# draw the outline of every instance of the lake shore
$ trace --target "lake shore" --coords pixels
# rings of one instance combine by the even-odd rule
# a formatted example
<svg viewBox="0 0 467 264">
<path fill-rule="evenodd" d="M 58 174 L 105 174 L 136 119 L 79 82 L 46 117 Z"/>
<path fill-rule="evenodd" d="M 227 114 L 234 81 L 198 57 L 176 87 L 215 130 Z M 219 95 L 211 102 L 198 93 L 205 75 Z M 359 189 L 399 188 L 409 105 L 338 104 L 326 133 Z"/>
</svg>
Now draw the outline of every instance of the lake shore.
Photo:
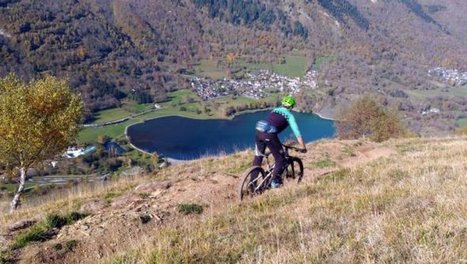
<svg viewBox="0 0 467 264">
<path fill-rule="evenodd" d="M 335 119 L 324 115 L 324 114 L 317 112 L 312 112 L 321 118 L 327 120 L 336 121 Z"/>
<path fill-rule="evenodd" d="M 157 131 L 148 130 L 139 136 L 132 133 L 133 129 L 132 125 L 141 124 L 146 122 L 139 122 L 139 123 L 128 125 L 125 129 L 125 137 L 128 139 L 129 145 L 139 152 L 150 154 L 154 151 L 162 155 L 173 164 L 184 163 L 193 160 L 197 160 L 203 157 L 186 159 L 184 157 L 185 153 L 189 158 L 192 154 L 189 149 L 190 143 L 188 142 L 180 143 L 184 141 L 176 135 L 177 129 L 168 135 L 167 140 L 174 140 L 178 142 L 180 148 L 184 149 L 179 151 L 181 155 L 172 153 L 164 148 L 155 150 L 154 146 L 147 148 L 142 145 L 138 142 L 140 137 L 149 137 L 154 132 L 155 142 L 160 141 L 160 145 L 165 145 L 166 141 L 161 140 L 161 136 L 164 137 L 161 133 L 157 136 Z M 271 108 L 267 109 L 252 109 L 240 112 L 227 118 L 187 118 L 189 119 L 198 121 L 183 121 L 186 122 L 191 122 L 189 126 L 193 128 L 201 126 L 201 129 L 207 129 L 207 134 L 217 130 L 218 126 L 207 125 L 213 122 L 211 121 L 219 120 L 224 123 L 221 127 L 225 127 L 225 122 L 227 122 L 243 115 L 255 115 L 255 118 L 249 118 L 249 123 L 246 127 L 241 128 L 239 132 L 231 133 L 234 129 L 230 128 L 226 130 L 217 131 L 216 135 L 225 134 L 227 135 L 226 141 L 232 140 L 234 141 L 227 144 L 236 144 L 239 142 L 243 145 L 247 144 L 241 139 L 234 138 L 239 135 L 243 135 L 243 139 L 249 135 L 244 135 L 245 131 L 250 131 L 256 121 L 262 119 L 265 114 L 271 110 Z M 296 118 L 304 118 L 312 120 L 322 120 L 322 122 L 333 121 L 332 119 L 322 113 L 296 112 Z M 303 125 L 305 130 L 309 130 L 308 134 L 311 140 L 317 139 L 314 136 L 322 137 L 321 133 L 316 130 L 316 126 L 310 127 L 310 123 L 306 122 Z M 178 115 L 166 115 L 145 120 L 148 122 L 152 120 L 160 119 L 160 117 L 187 117 Z M 167 124 L 163 125 L 165 128 L 180 125 L 181 121 L 177 119 L 177 123 Z M 197 140 L 202 149 L 213 142 L 208 140 L 208 141 L 201 143 Z M 332 131 L 332 126 L 326 125 L 327 129 L 319 131 Z M 324 135 L 324 137 L 331 136 L 333 132 L 328 135 Z M 204 124 L 203 120 L 210 121 Z M 230 150 L 230 145 L 225 147 Z M 238 129 L 238 123 L 234 126 Z M 206 126 L 212 126 L 208 130 Z M 200 153 L 206 151 L 204 148 Z M 171 122 L 165 120 L 161 122 Z M 194 133 L 197 134 L 204 134 L 202 133 Z"/>
</svg>

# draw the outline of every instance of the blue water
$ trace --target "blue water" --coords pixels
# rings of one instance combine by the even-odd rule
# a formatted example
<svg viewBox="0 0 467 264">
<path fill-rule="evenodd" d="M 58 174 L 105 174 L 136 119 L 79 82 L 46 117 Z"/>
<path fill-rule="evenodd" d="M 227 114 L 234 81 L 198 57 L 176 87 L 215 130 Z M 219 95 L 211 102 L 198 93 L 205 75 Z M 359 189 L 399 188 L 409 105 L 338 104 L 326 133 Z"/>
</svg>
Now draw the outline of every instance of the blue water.
<svg viewBox="0 0 467 264">
<path fill-rule="evenodd" d="M 258 120 L 264 119 L 269 111 L 258 111 L 258 112 L 242 114 L 231 120 L 216 119 L 214 120 L 202 120 L 173 116 L 154 119 L 128 127 L 127 133 L 132 144 L 139 148 L 149 152 L 156 152 L 160 155 L 176 159 L 187 160 L 194 159 L 209 155 L 228 154 L 249 148 L 254 148 L 255 130 L 255 125 Z M 332 137 L 334 133 L 333 121 L 323 119 L 313 114 L 301 113 L 293 112 L 303 137 L 306 142 Z M 284 140 L 288 138 L 295 139 L 291 130 L 289 128 L 280 134 L 280 138 Z"/>
</svg>

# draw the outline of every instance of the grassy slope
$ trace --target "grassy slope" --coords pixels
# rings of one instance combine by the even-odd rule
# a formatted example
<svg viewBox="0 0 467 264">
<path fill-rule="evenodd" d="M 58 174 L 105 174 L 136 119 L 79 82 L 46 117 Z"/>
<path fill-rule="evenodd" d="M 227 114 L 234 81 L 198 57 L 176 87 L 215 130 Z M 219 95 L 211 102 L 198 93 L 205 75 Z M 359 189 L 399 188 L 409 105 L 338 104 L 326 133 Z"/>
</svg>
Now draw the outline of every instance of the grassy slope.
<svg viewBox="0 0 467 264">
<path fill-rule="evenodd" d="M 318 143 L 311 146 L 312 152 L 303 157 L 309 178 L 301 185 L 291 185 L 274 192 L 270 191 L 255 199 L 239 204 L 231 198 L 219 206 L 211 205 L 202 216 L 175 217 L 168 223 L 150 231 L 150 236 L 132 243 L 132 247 L 128 247 L 110 255 L 108 260 L 114 263 L 233 263 L 315 263 L 393 262 L 426 263 L 454 262 L 467 259 L 467 254 L 464 250 L 467 246 L 467 205 L 464 198 L 467 193 L 467 138 L 411 139 L 386 142 L 373 151 L 365 151 L 366 145 L 360 142 L 346 143 L 335 141 Z M 219 159 L 213 158 L 170 168 L 155 179 L 171 179 L 181 183 L 185 179 L 189 191 L 197 183 L 211 189 L 220 178 L 212 178 L 213 172 L 219 172 L 224 175 L 240 174 L 249 163 L 252 152 Z M 54 212 L 59 208 L 66 210 L 77 209 L 84 201 L 94 198 L 104 199 L 125 194 L 147 178 L 141 178 L 134 181 L 124 180 L 120 183 L 87 193 L 81 192 L 70 199 L 56 201 L 0 218 L 1 226 L 19 219 L 49 212 Z M 363 160 L 372 155 L 379 149 L 393 149 L 397 153 L 368 162 Z M 330 173 L 317 173 L 324 165 Z M 324 159 L 333 161 L 323 165 L 319 161 Z M 185 191 L 173 195 L 188 196 Z M 315 179 L 311 175 L 322 175 Z M 233 191 L 225 189 L 227 195 Z M 107 211 L 103 216 L 111 215 Z"/>
<path fill-rule="evenodd" d="M 466 228 L 467 206 L 465 202 L 467 191 L 467 180 L 465 173 L 467 169 L 467 143 L 465 138 L 456 140 L 406 140 L 393 143 L 399 154 L 351 169 L 343 169 L 296 188 L 280 193 L 271 192 L 258 199 L 242 205 L 233 206 L 218 214 L 195 223 L 184 223 L 160 230 L 151 244 L 116 259 L 126 263 L 142 258 L 151 263 L 199 262 L 208 263 L 232 262 L 253 263 L 315 263 L 396 262 L 425 263 L 454 262 L 466 259 L 467 235 Z"/>
</svg>

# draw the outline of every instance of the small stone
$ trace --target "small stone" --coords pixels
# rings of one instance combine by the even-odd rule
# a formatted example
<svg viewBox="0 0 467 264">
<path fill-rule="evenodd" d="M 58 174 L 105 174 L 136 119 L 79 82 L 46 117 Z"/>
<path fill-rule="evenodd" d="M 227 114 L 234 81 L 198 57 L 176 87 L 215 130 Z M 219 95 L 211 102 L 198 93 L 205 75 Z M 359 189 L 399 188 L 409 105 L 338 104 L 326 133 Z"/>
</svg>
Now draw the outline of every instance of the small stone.
<svg viewBox="0 0 467 264">
<path fill-rule="evenodd" d="M 139 203 L 144 202 L 144 201 L 139 195 L 133 194 L 127 194 L 129 195 L 122 196 L 115 199 L 112 203 L 112 207 L 115 208 L 122 208 L 128 206 L 134 206 Z"/>
<path fill-rule="evenodd" d="M 108 204 L 104 201 L 96 199 L 82 205 L 80 209 L 81 212 L 84 212 L 93 214 L 101 210 L 107 206 Z"/>
<path fill-rule="evenodd" d="M 163 190 L 168 189 L 173 186 L 173 183 L 170 181 L 162 181 L 160 182 L 155 182 L 145 183 L 138 185 L 135 189 L 135 191 L 140 192 L 147 193 L 151 193 L 157 190 Z"/>
<path fill-rule="evenodd" d="M 33 225 L 38 221 L 34 219 L 28 219 L 26 220 L 22 220 L 15 223 L 9 226 L 8 229 L 9 232 L 12 232 L 27 228 Z"/>
</svg>

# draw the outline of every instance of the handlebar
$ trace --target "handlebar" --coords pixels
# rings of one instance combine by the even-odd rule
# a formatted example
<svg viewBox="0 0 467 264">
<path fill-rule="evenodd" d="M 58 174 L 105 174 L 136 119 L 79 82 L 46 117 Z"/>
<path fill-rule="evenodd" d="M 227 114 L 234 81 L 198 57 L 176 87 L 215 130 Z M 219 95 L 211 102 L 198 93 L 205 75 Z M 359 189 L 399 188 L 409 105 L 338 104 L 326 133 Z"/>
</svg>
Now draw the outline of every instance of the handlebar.
<svg viewBox="0 0 467 264">
<path fill-rule="evenodd" d="M 307 151 L 306 149 L 298 148 L 293 146 L 287 145 L 282 144 L 282 145 L 286 150 L 287 151 L 289 149 L 295 150 L 295 151 L 303 153 L 306 153 Z"/>
<path fill-rule="evenodd" d="M 307 151 L 308 150 L 304 149 L 288 145 L 282 144 L 282 146 L 285 150 L 288 156 L 288 150 L 291 149 L 298 152 L 302 153 L 306 153 Z M 267 157 L 268 156 L 272 153 L 269 150 L 265 152 L 264 155 L 265 156 Z"/>
</svg>

